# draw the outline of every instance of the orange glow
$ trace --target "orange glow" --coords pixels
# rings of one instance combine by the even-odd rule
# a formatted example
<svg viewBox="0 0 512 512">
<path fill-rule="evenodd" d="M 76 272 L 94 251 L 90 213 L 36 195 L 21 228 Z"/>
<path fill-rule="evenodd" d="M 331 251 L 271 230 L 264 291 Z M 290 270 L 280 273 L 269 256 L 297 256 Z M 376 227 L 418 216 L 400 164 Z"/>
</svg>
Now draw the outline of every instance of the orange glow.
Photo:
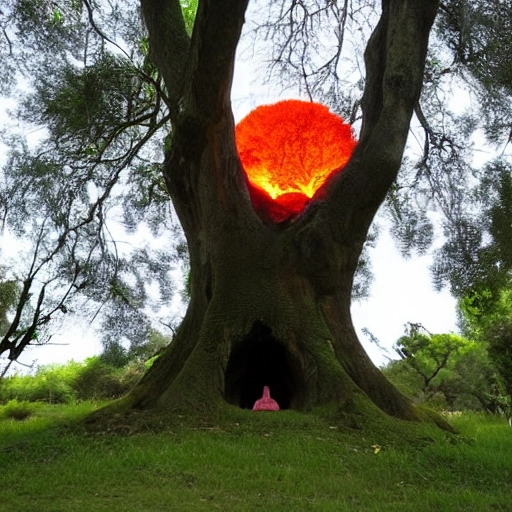
<svg viewBox="0 0 512 512">
<path fill-rule="evenodd" d="M 264 209 L 274 221 L 280 222 L 300 213 L 329 175 L 342 169 L 349 159 L 356 145 L 350 126 L 326 107 L 320 104 L 295 100 L 287 100 L 275 104 L 257 107 L 236 126 L 236 140 L 239 157 L 249 180 L 251 199 L 256 210 Z"/>
</svg>

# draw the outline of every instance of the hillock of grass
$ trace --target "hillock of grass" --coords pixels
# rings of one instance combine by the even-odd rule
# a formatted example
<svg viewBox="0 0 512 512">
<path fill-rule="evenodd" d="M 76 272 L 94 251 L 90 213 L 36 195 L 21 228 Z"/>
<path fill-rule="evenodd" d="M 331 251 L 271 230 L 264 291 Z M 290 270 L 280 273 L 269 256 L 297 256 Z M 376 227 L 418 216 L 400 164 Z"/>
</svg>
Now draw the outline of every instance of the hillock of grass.
<svg viewBox="0 0 512 512">
<path fill-rule="evenodd" d="M 303 413 L 288 411 L 258 413 L 232 408 L 215 422 L 182 418 L 166 424 L 164 414 L 157 429 L 139 419 L 138 430 L 90 431 L 80 421 L 96 406 L 88 401 L 78 405 L 40 405 L 32 415 L 22 422 L 0 418 L 0 477 L 2 481 L 1 511 L 17 512 L 48 511 L 192 511 L 346 511 L 404 512 L 461 511 L 510 511 L 512 490 L 512 431 L 503 418 L 482 414 L 466 413 L 450 418 L 461 434 L 455 435 L 419 425 L 416 433 L 403 438 L 385 428 L 356 428 L 329 422 L 326 411 Z"/>
</svg>

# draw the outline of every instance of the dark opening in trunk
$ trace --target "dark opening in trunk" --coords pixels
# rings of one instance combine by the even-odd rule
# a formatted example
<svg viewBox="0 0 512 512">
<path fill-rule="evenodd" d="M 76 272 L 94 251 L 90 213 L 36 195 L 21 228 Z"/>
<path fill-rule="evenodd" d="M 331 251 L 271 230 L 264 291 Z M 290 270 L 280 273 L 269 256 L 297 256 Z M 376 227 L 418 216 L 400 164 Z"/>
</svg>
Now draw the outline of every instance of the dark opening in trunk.
<svg viewBox="0 0 512 512">
<path fill-rule="evenodd" d="M 285 345 L 272 336 L 272 329 L 257 320 L 253 326 L 250 332 L 233 350 L 228 362 L 225 378 L 225 397 L 227 401 L 242 408 L 251 409 L 257 399 L 262 397 L 264 386 L 269 386 L 271 396 L 279 405 L 280 409 L 297 408 L 301 406 L 303 389 L 300 364 L 297 358 L 292 355 Z"/>
</svg>

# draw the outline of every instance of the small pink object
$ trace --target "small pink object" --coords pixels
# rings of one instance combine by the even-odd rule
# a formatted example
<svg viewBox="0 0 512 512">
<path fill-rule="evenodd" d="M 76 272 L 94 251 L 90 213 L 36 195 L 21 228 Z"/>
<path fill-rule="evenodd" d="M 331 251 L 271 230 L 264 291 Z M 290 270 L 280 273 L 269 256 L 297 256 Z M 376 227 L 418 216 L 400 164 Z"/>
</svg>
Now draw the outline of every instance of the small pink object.
<svg viewBox="0 0 512 512">
<path fill-rule="evenodd" d="M 255 403 L 253 407 L 253 411 L 279 411 L 280 409 L 278 403 L 270 397 L 270 391 L 268 386 L 264 386 L 263 390 L 263 394 L 262 398 L 258 399 Z"/>
</svg>

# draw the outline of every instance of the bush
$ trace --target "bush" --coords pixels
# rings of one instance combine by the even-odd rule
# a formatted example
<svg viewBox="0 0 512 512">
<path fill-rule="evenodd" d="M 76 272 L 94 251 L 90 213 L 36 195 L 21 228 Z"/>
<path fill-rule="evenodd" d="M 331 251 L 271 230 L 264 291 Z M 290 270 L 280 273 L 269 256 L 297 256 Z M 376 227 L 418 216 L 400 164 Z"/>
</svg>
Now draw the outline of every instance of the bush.
<svg viewBox="0 0 512 512">
<path fill-rule="evenodd" d="M 74 392 L 71 385 L 71 379 L 62 372 L 60 367 L 42 367 L 37 371 L 35 375 L 16 375 L 12 377 L 5 378 L 0 389 L 0 402 L 5 403 L 10 400 L 15 399 L 22 401 L 35 402 L 40 401 L 50 403 L 70 403 L 74 398 Z"/>
<path fill-rule="evenodd" d="M 5 418 L 12 419 L 20 421 L 24 420 L 31 416 L 34 412 L 35 408 L 34 404 L 26 401 L 11 400 L 0 409 L 0 416 Z"/>
<path fill-rule="evenodd" d="M 75 392 L 78 399 L 85 400 L 111 398 L 118 398 L 128 391 L 131 387 L 130 379 L 123 379 L 127 367 L 119 369 L 113 367 L 105 363 L 98 357 L 94 357 L 86 360 L 86 364 L 75 380 L 74 385 Z"/>
<path fill-rule="evenodd" d="M 64 365 L 53 365 L 40 367 L 34 375 L 17 375 L 5 378 L 0 383 L 0 404 L 15 400 L 22 402 L 69 403 L 78 400 L 89 400 L 118 398 L 130 390 L 141 377 L 146 369 L 144 363 L 133 361 L 121 368 L 116 368 L 104 362 L 101 357 L 96 356 L 79 363 L 72 361 Z"/>
</svg>

